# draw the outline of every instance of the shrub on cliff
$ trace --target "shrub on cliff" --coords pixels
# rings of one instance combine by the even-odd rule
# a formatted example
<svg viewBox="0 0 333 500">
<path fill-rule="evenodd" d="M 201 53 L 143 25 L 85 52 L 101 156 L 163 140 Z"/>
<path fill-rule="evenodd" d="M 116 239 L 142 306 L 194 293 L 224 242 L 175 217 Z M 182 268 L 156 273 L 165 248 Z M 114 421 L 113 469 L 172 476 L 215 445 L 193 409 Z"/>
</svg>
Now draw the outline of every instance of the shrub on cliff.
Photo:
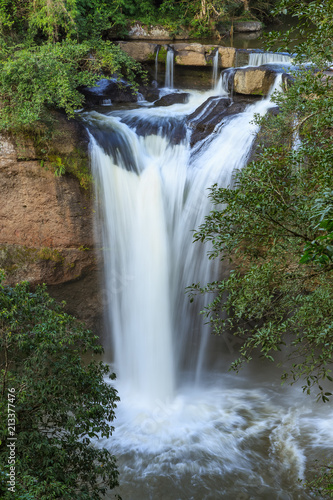
<svg viewBox="0 0 333 500">
<path fill-rule="evenodd" d="M 136 76 L 143 73 L 139 64 L 134 61 L 118 47 L 108 42 L 91 43 L 85 42 L 80 44 L 74 41 L 65 41 L 57 43 L 47 43 L 40 46 L 21 48 L 11 51 L 9 55 L 0 58 L 0 101 L 1 105 L 0 124 L 0 130 L 16 130 L 33 126 L 47 114 L 47 107 L 63 109 L 69 116 L 73 116 L 75 110 L 83 106 L 84 97 L 77 88 L 84 85 L 92 86 L 101 78 L 101 74 L 111 75 L 116 72 L 119 76 L 123 74 L 130 82 L 134 82 Z"/>
<path fill-rule="evenodd" d="M 98 499 L 102 497 L 106 489 L 117 485 L 117 472 L 114 458 L 106 449 L 96 448 L 93 442 L 100 437 L 110 437 L 113 429 L 111 423 L 114 418 L 114 409 L 118 400 L 116 390 L 104 380 L 110 369 L 105 365 L 92 359 L 92 355 L 100 355 L 102 350 L 95 337 L 74 318 L 64 313 L 62 307 L 49 297 L 43 285 L 32 291 L 26 282 L 11 287 L 3 285 L 3 274 L 1 274 L 0 293 L 0 498 L 5 499 Z"/>
<path fill-rule="evenodd" d="M 92 86 L 102 77 L 109 77 L 114 74 L 127 79 L 135 88 L 137 80 L 145 80 L 145 73 L 140 65 L 118 47 L 101 37 L 118 20 L 121 5 L 118 0 L 110 3 L 99 0 L 84 1 L 74 0 L 30 0 L 26 1 L 2 0 L 0 7 L 0 130 L 15 131 L 29 127 L 35 129 L 38 121 L 47 122 L 48 108 L 57 108 L 65 111 L 69 116 L 73 115 L 75 109 L 82 107 L 84 99 L 78 88 L 85 85 Z"/>
</svg>

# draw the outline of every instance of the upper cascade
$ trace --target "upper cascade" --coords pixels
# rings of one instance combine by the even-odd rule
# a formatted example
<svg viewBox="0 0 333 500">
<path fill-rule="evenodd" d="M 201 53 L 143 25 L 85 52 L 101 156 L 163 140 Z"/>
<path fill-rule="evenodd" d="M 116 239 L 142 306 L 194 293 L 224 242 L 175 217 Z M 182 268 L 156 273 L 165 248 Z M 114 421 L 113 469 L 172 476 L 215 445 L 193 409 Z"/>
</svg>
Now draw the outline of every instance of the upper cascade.
<svg viewBox="0 0 333 500">
<path fill-rule="evenodd" d="M 267 64 L 276 63 L 292 63 L 292 56 L 288 54 L 277 53 L 267 52 L 254 52 L 249 54 L 249 66 L 259 66 Z"/>
</svg>

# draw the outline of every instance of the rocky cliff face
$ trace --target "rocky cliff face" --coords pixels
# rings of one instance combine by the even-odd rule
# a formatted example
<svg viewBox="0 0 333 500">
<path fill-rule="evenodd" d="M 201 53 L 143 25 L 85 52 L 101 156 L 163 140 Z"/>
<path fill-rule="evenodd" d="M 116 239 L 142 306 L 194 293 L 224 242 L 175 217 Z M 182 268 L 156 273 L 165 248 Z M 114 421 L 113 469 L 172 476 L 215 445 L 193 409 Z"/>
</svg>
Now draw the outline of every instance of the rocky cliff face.
<svg viewBox="0 0 333 500">
<path fill-rule="evenodd" d="M 82 188 L 75 172 L 80 163 L 88 161 L 87 151 L 88 139 L 84 127 L 59 115 L 61 132 L 55 134 L 51 145 L 53 161 L 44 162 L 38 158 L 39 154 L 29 138 L 11 138 L 7 136 L 0 136 L 0 267 L 5 269 L 8 283 L 12 284 L 22 280 L 29 280 L 33 285 L 44 283 L 48 285 L 50 294 L 58 299 L 67 301 L 67 310 L 82 319 L 86 320 L 89 326 L 98 329 L 102 309 L 99 296 L 98 267 L 94 243 L 93 218 L 93 198 L 90 190 Z M 74 173 L 55 177 L 55 170 L 67 162 L 72 165 Z"/>
</svg>

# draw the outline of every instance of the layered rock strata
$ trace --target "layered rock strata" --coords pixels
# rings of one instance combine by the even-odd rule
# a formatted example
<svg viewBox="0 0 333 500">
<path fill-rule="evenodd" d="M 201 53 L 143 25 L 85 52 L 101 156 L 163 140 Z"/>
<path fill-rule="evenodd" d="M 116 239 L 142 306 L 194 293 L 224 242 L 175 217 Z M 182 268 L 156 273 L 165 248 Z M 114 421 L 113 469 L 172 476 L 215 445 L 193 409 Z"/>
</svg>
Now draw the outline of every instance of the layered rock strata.
<svg viewBox="0 0 333 500">
<path fill-rule="evenodd" d="M 88 161 L 87 149 L 88 139 L 84 127 L 63 117 L 58 117 L 60 121 L 59 132 L 55 134 L 52 146 L 52 153 L 50 162 L 41 160 L 32 140 L 27 137 L 16 138 L 0 135 L 0 267 L 5 270 L 8 285 L 25 279 L 35 285 L 46 282 L 51 294 L 62 300 L 68 299 L 68 311 L 87 321 L 89 326 L 94 327 L 99 324 L 102 311 L 98 294 L 98 268 L 94 246 L 93 213 L 93 202 L 91 191 L 82 188 L 77 177 L 72 174 L 54 176 L 58 164 L 64 164 L 68 161 Z"/>
</svg>

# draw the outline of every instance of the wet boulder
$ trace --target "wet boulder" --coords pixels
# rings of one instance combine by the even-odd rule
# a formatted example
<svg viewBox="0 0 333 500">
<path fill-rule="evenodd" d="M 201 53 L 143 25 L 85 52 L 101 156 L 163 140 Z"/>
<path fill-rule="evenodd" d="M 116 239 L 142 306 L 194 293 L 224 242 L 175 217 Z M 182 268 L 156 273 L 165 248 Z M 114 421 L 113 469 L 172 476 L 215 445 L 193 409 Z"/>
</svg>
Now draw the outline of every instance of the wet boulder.
<svg viewBox="0 0 333 500">
<path fill-rule="evenodd" d="M 171 93 L 173 94 L 168 94 L 164 96 L 157 100 L 154 104 L 154 106 L 170 106 L 174 104 L 183 104 L 188 102 L 190 94 L 188 93 Z"/>
<path fill-rule="evenodd" d="M 149 102 L 153 102 L 159 99 L 159 97 L 160 93 L 158 88 L 157 85 L 155 86 L 148 87 L 146 86 L 140 86 L 139 89 L 139 93 L 143 96 L 145 100 Z"/>
<path fill-rule="evenodd" d="M 282 72 L 279 67 L 275 68 L 265 65 L 266 66 L 253 67 L 237 68 L 234 73 L 233 84 L 234 92 L 247 95 L 267 95 L 271 87 L 274 83 L 277 74 Z"/>
<path fill-rule="evenodd" d="M 78 90 L 84 95 L 88 106 L 101 105 L 103 104 L 105 100 L 110 100 L 115 103 L 122 103 L 137 102 L 137 93 L 129 83 L 123 80 L 119 80 L 115 78 L 110 79 L 100 79 L 95 87 L 82 87 Z"/>
<path fill-rule="evenodd" d="M 226 118 L 243 112 L 246 107 L 254 102 L 254 97 L 237 97 L 232 102 L 230 98 L 216 96 L 218 97 L 211 97 L 196 110 L 192 114 L 188 116 L 188 124 L 193 130 L 191 137 L 191 146 L 193 146 L 207 137 L 214 132 L 216 128 L 223 125 L 223 120 Z"/>
<path fill-rule="evenodd" d="M 192 127 L 199 126 L 203 124 L 209 122 L 217 116 L 225 111 L 231 103 L 231 99 L 227 97 L 214 96 L 210 97 L 202 104 L 192 113 L 187 117 L 188 124 Z"/>
<path fill-rule="evenodd" d="M 175 62 L 177 65 L 194 66 L 207 66 L 206 53 L 205 47 L 201 44 L 197 43 L 186 44 L 182 43 L 172 45 L 175 52 Z"/>
</svg>

